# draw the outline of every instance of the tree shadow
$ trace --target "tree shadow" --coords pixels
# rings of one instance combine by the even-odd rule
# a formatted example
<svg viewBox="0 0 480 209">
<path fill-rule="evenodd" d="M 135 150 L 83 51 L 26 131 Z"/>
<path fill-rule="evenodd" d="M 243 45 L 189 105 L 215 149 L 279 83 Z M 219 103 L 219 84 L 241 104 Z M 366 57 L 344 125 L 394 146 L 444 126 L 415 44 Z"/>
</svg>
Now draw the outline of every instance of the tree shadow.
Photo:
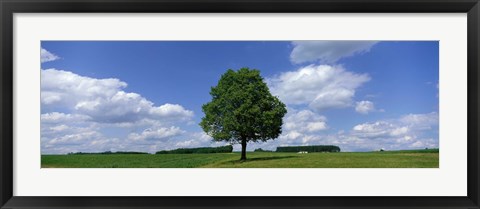
<svg viewBox="0 0 480 209">
<path fill-rule="evenodd" d="M 237 160 L 233 160 L 226 162 L 229 163 L 235 164 L 240 163 L 253 162 L 260 161 L 264 161 L 275 160 L 291 158 L 296 158 L 299 156 L 274 156 L 270 157 L 259 157 L 247 158 L 247 160 L 245 161 Z"/>
</svg>

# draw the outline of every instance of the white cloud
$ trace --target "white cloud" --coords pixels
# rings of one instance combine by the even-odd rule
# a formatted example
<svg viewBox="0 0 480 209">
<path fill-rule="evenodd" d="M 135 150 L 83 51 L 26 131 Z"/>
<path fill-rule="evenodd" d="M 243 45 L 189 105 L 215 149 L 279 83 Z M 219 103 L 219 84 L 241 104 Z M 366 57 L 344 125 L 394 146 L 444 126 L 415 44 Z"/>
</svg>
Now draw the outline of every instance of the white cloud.
<svg viewBox="0 0 480 209">
<path fill-rule="evenodd" d="M 136 93 L 127 93 L 121 89 L 128 87 L 126 83 L 114 78 L 99 79 L 81 76 L 71 72 L 53 69 L 42 70 L 41 81 L 41 103 L 46 107 L 65 108 L 75 113 L 88 116 L 94 121 L 106 123 L 116 123 L 135 122 L 147 118 L 157 120 L 184 120 L 182 121 L 190 120 L 193 116 L 193 112 L 184 108 L 180 105 L 176 104 L 165 104 L 160 106 L 156 106 L 150 101 Z"/>
<path fill-rule="evenodd" d="M 94 122 L 78 120 L 67 120 L 69 119 L 76 118 L 68 114 L 56 113 L 54 114 L 42 114 L 41 135 L 41 150 L 42 154 L 65 154 L 71 152 L 99 152 L 117 150 L 122 150 L 121 148 L 126 145 L 124 141 L 115 137 L 107 136 L 102 132 L 100 127 Z M 43 121 L 48 120 L 48 123 Z"/>
<path fill-rule="evenodd" d="M 56 112 L 46 113 L 41 115 L 41 152 L 45 154 L 63 154 L 71 152 L 93 152 L 116 151 L 130 151 L 155 152 L 156 147 L 162 147 L 164 142 L 170 140 L 167 138 L 160 140 L 141 140 L 135 141 L 128 138 L 128 130 L 133 131 L 140 129 L 144 130 L 150 127 L 153 133 L 153 127 L 163 130 L 160 123 L 150 120 L 142 120 L 133 124 L 126 125 L 122 124 L 114 124 L 100 123 L 93 121 L 87 116 L 76 114 L 68 114 Z M 171 129 L 165 128 L 170 133 L 164 133 L 167 135 L 177 131 L 176 127 Z M 148 136 L 147 131 L 141 132 L 138 135 Z"/>
<path fill-rule="evenodd" d="M 320 122 L 312 122 L 308 123 L 307 127 L 306 127 L 309 132 L 314 132 L 323 130 L 327 129 L 327 127 L 326 122 L 322 122 L 324 121 Z"/>
<path fill-rule="evenodd" d="M 280 136 L 280 138 L 284 138 L 291 141 L 294 140 L 298 139 L 298 138 L 303 136 L 304 135 L 296 131 L 288 131 L 290 132 L 286 132 L 284 135 Z"/>
<path fill-rule="evenodd" d="M 433 148 L 439 147 L 438 134 L 438 113 L 433 112 L 425 114 L 413 114 L 407 115 L 391 120 L 383 120 L 372 122 L 358 124 L 353 126 L 351 130 L 340 130 L 335 133 L 328 132 L 320 132 L 310 133 L 305 129 L 305 125 L 291 126 L 288 128 L 284 124 L 284 131 L 277 139 L 258 144 L 254 143 L 250 143 L 247 148 L 251 150 L 258 148 L 273 150 L 279 146 L 331 145 L 339 146 L 344 151 L 371 151 L 383 148 L 387 150 L 414 149 Z M 421 125 L 421 123 L 429 123 L 428 129 Z M 300 115 L 301 110 L 291 115 Z"/>
<path fill-rule="evenodd" d="M 215 145 L 200 134 L 191 134 L 175 126 L 164 127 L 165 124 L 155 120 L 147 119 L 143 119 L 135 123 L 114 123 L 116 124 L 101 123 L 90 120 L 90 117 L 81 115 L 54 112 L 52 113 L 46 113 L 41 115 L 41 143 L 42 147 L 41 152 L 45 154 L 63 154 L 71 152 L 93 152 L 116 151 L 137 151 L 153 153 L 160 150 L 179 148 L 179 145 L 189 143 L 193 146 L 198 145 L 202 145 L 209 146 L 210 144 Z"/>
<path fill-rule="evenodd" d="M 390 150 L 401 149 L 408 149 L 430 147 L 438 147 L 438 113 L 432 112 L 433 113 L 421 114 L 411 114 L 400 117 L 399 119 L 387 121 L 379 121 L 371 123 L 365 123 L 354 126 L 349 137 L 355 138 L 364 142 L 364 147 L 368 147 L 370 149 L 378 149 L 383 147 Z"/>
<path fill-rule="evenodd" d="M 59 135 L 58 137 L 46 139 L 42 137 L 41 146 L 42 146 L 41 150 L 42 154 L 64 154 L 72 152 L 94 152 L 115 151 L 119 151 L 126 150 L 126 144 L 121 140 L 117 138 L 110 138 L 106 137 L 98 131 L 86 131 L 82 132 L 63 135 Z M 132 150 L 139 151 L 133 147 L 128 151 Z"/>
<path fill-rule="evenodd" d="M 290 55 L 290 60 L 294 63 L 299 63 L 319 61 L 323 63 L 329 64 L 337 62 L 339 59 L 367 52 L 371 49 L 371 47 L 378 42 L 372 41 L 295 41 L 291 43 L 293 43 L 294 47 Z"/>
<path fill-rule="evenodd" d="M 57 144 L 55 145 L 64 144 L 82 144 L 89 140 L 98 138 L 102 135 L 99 132 L 95 131 L 87 131 L 89 132 L 84 132 L 72 134 L 63 135 L 59 137 L 54 138 L 49 141 L 48 144 Z"/>
<path fill-rule="evenodd" d="M 222 142 L 212 142 L 211 137 L 201 132 L 187 132 L 175 126 L 168 127 L 154 126 L 148 126 L 143 131 L 117 136 L 112 136 L 104 129 L 108 126 L 102 123 L 88 122 L 71 124 L 70 122 L 64 122 L 67 124 L 42 124 L 41 151 L 44 154 L 63 154 L 71 152 L 93 152 L 116 151 L 136 151 L 154 153 L 161 150 L 168 150 L 183 147 L 216 146 L 222 146 L 226 144 Z M 121 131 L 122 127 L 109 127 L 110 130 L 116 132 Z"/>
<path fill-rule="evenodd" d="M 398 136 L 406 134 L 412 131 L 417 131 L 430 130 L 437 126 L 439 121 L 438 114 L 439 113 L 433 112 L 432 113 L 422 114 L 410 114 L 403 116 L 396 120 L 386 121 L 379 121 L 372 123 L 365 123 L 354 126 L 353 129 L 356 133 L 367 134 L 373 134 L 373 136 L 382 135 Z M 378 134 L 382 132 L 384 134 Z"/>
<path fill-rule="evenodd" d="M 390 131 L 390 135 L 393 136 L 401 136 L 407 134 L 409 132 L 409 128 L 405 126 L 401 127 L 397 127 L 394 129 Z M 409 139 L 412 137 L 406 137 Z"/>
<path fill-rule="evenodd" d="M 289 131 L 304 132 L 308 132 L 310 133 L 325 130 L 328 128 L 326 121 L 326 117 L 317 114 L 309 110 L 303 110 L 299 111 L 289 108 L 287 114 L 284 118 L 283 130 L 287 132 Z M 298 135 L 297 133 L 293 135 Z"/>
<path fill-rule="evenodd" d="M 170 104 L 169 103 L 156 107 L 154 107 L 149 110 L 152 115 L 156 115 L 161 117 L 172 118 L 184 118 L 182 117 L 188 118 L 193 117 L 193 112 L 185 109 L 180 105 L 176 104 Z"/>
<path fill-rule="evenodd" d="M 375 107 L 373 102 L 369 101 L 359 101 L 361 102 L 356 102 L 356 106 L 355 108 L 356 112 L 363 114 L 368 114 L 370 112 L 375 111 Z"/>
<path fill-rule="evenodd" d="M 408 127 L 406 126 L 399 126 L 399 125 L 384 121 L 376 121 L 378 122 L 370 123 L 365 123 L 357 125 L 353 127 L 353 135 L 368 138 L 375 138 L 384 137 L 397 136 L 402 135 L 408 132 Z"/>
<path fill-rule="evenodd" d="M 114 78 L 103 79 L 99 79 L 81 76 L 71 72 L 53 69 L 41 70 L 41 94 L 42 104 L 47 105 L 55 103 L 63 103 L 65 106 L 74 107 L 79 101 L 86 100 L 93 98 L 98 98 L 113 97 L 121 89 L 127 87 L 126 83 Z"/>
<path fill-rule="evenodd" d="M 426 114 L 410 114 L 403 116 L 400 120 L 401 122 L 405 124 L 409 124 L 417 129 L 431 129 L 433 125 L 434 126 L 438 126 L 439 117 L 438 113 L 434 112 Z"/>
<path fill-rule="evenodd" d="M 56 112 L 41 114 L 41 137 L 42 143 L 45 142 L 52 144 L 59 141 L 66 141 L 74 139 L 86 138 L 86 133 L 97 133 L 99 128 L 97 124 L 93 122 L 91 122 L 89 117 L 87 116 L 75 114 L 68 114 Z"/>
<path fill-rule="evenodd" d="M 49 123 L 60 123 L 76 121 L 84 121 L 89 120 L 90 117 L 84 115 L 76 114 L 68 114 L 57 112 L 49 112 L 51 113 L 47 113 L 41 114 L 41 120 L 42 124 Z"/>
<path fill-rule="evenodd" d="M 168 128 L 162 127 L 150 128 L 146 129 L 141 133 L 140 134 L 134 133 L 129 134 L 128 139 L 136 141 L 143 140 L 160 140 L 167 139 L 171 137 L 178 136 L 185 133 L 186 132 L 182 130 L 178 127 L 173 126 Z"/>
<path fill-rule="evenodd" d="M 55 132 L 58 132 L 66 130 L 69 128 L 67 125 L 62 124 L 62 125 L 55 126 L 48 128 L 51 130 Z"/>
<path fill-rule="evenodd" d="M 194 132 L 189 134 L 189 138 L 184 139 L 182 140 L 178 140 L 175 144 L 174 143 L 170 149 L 178 148 L 180 147 L 184 148 L 201 147 L 215 147 L 228 145 L 230 143 L 223 141 L 218 141 L 220 142 L 213 141 L 213 138 L 203 132 Z"/>
<path fill-rule="evenodd" d="M 48 112 L 41 115 L 41 135 L 42 153 L 46 153 L 91 152 L 116 151 L 141 151 L 154 152 L 164 149 L 175 149 L 177 143 L 196 139 L 176 125 L 187 125 L 192 121 L 194 114 L 180 105 L 167 103 L 162 105 L 156 105 L 139 94 L 124 91 L 128 84 L 115 78 L 100 79 L 77 75 L 71 72 L 53 69 L 41 70 L 41 96 L 42 110 L 61 110 L 65 112 Z"/>
<path fill-rule="evenodd" d="M 306 104 L 311 108 L 318 111 L 330 108 L 343 108 L 353 106 L 353 98 L 357 89 L 363 84 L 371 79 L 367 74 L 358 74 L 353 72 L 347 71 L 341 66 L 319 65 L 320 66 L 310 65 L 299 69 L 283 73 L 275 77 L 268 79 L 267 81 L 273 94 L 279 96 L 282 101 L 286 103 L 295 105 Z"/>
<path fill-rule="evenodd" d="M 61 58 L 56 55 L 50 52 L 43 48 L 41 48 L 41 63 L 52 61 L 59 59 Z"/>
<path fill-rule="evenodd" d="M 284 119 L 284 123 L 282 127 L 282 134 L 278 138 L 274 140 L 270 140 L 264 143 L 250 143 L 247 147 L 248 150 L 254 150 L 255 148 L 259 148 L 271 150 L 275 150 L 276 146 L 297 145 L 304 145 L 313 143 L 316 139 L 312 136 L 318 136 L 328 130 L 329 128 L 327 124 L 327 118 L 314 112 L 310 110 L 297 110 L 287 106 L 288 111 Z M 235 149 L 240 149 L 240 147 L 236 147 Z"/>
</svg>

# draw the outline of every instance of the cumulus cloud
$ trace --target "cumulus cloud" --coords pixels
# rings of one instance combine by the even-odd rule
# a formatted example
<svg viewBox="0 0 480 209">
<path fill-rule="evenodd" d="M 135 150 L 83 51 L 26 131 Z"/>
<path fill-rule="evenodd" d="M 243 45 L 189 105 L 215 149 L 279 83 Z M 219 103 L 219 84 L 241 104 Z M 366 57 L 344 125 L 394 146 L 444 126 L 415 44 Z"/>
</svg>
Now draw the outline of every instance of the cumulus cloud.
<svg viewBox="0 0 480 209">
<path fill-rule="evenodd" d="M 211 146 L 222 146 L 222 143 L 214 143 L 207 137 L 201 137 L 201 133 L 189 133 L 175 126 L 169 127 L 164 127 L 152 125 L 146 123 L 140 126 L 147 127 L 140 132 L 122 133 L 112 136 L 112 132 L 122 132 L 123 127 L 111 126 L 113 124 L 98 123 L 91 121 L 71 121 L 59 122 L 57 123 L 52 122 L 48 123 L 42 123 L 41 132 L 41 150 L 42 154 L 64 154 L 72 152 L 89 152 L 120 151 L 134 151 L 154 153 L 160 150 L 166 150 L 175 149 L 180 147 Z M 139 127 L 129 127 L 130 130 L 135 130 Z"/>
<path fill-rule="evenodd" d="M 355 111 L 362 114 L 367 114 L 371 112 L 375 111 L 375 107 L 373 102 L 369 101 L 358 101 L 360 102 L 356 102 L 356 104 Z"/>
<path fill-rule="evenodd" d="M 376 122 L 359 124 L 353 127 L 353 135 L 362 137 L 371 138 L 387 137 L 394 136 L 398 136 L 407 133 L 410 129 L 406 126 L 402 126 L 388 122 L 384 121 L 378 121 Z"/>
<path fill-rule="evenodd" d="M 180 105 L 176 104 L 172 104 L 166 103 L 166 104 L 156 107 L 151 108 L 150 111 L 151 114 L 154 115 L 166 118 L 188 118 L 193 116 L 193 112 L 185 109 Z"/>
<path fill-rule="evenodd" d="M 40 52 L 41 58 L 41 63 L 43 63 L 56 60 L 61 58 L 56 55 L 50 52 L 43 48 L 41 48 L 41 54 Z"/>
<path fill-rule="evenodd" d="M 268 141 L 264 143 L 251 143 L 247 146 L 248 150 L 252 150 L 256 148 L 260 148 L 270 150 L 274 150 L 278 146 L 301 145 L 305 145 L 309 144 L 314 143 L 314 138 L 311 136 L 317 136 L 322 134 L 329 129 L 326 117 L 310 110 L 298 110 L 287 106 L 288 110 L 284 118 L 284 123 L 282 127 L 282 133 L 277 139 Z M 240 149 L 240 147 L 236 147 L 235 149 Z"/>
<path fill-rule="evenodd" d="M 410 124 L 416 128 L 416 129 L 420 129 L 425 130 L 432 129 L 432 127 L 438 126 L 439 116 L 437 112 L 431 112 L 433 113 L 423 114 L 410 114 L 403 116 L 400 120 L 400 122 L 406 124 Z"/>
<path fill-rule="evenodd" d="M 41 115 L 41 152 L 44 154 L 63 154 L 73 152 L 93 152 L 116 151 L 135 151 L 155 153 L 156 151 L 174 149 L 181 147 L 212 146 L 222 146 L 226 143 L 221 143 L 212 142 L 211 137 L 201 132 L 187 132 L 176 126 L 169 126 L 165 127 L 163 123 L 154 120 L 146 119 L 140 121 L 134 124 L 112 124 L 95 122 L 87 116 L 76 114 L 69 114 L 56 112 L 46 113 Z"/>
<path fill-rule="evenodd" d="M 91 118 L 85 115 L 75 114 L 68 114 L 57 112 L 49 112 L 51 113 L 47 113 L 41 114 L 41 120 L 42 124 L 49 123 L 60 123 L 78 121 L 85 121 L 90 119 Z"/>
<path fill-rule="evenodd" d="M 160 149 L 174 149 L 176 143 L 194 139 L 189 135 L 176 124 L 189 124 L 194 116 L 193 112 L 178 104 L 166 103 L 162 105 L 156 105 L 139 94 L 124 91 L 128 84 L 115 78 L 100 79 L 83 76 L 67 71 L 53 69 L 41 70 L 41 98 L 42 110 L 56 110 L 41 114 L 41 135 L 42 153 L 58 154 L 72 152 L 134 151 L 141 151 L 154 152 Z"/>
<path fill-rule="evenodd" d="M 289 108 L 288 112 L 284 118 L 283 130 L 287 132 L 289 131 L 300 132 L 306 132 L 311 133 L 326 130 L 328 127 L 326 121 L 326 117 L 315 113 L 309 110 L 303 110 L 299 111 Z M 294 136 L 299 134 L 292 133 L 291 136 Z"/>
<path fill-rule="evenodd" d="M 94 131 L 98 131 L 99 128 L 98 125 L 90 121 L 90 117 L 84 115 L 74 114 L 68 114 L 57 112 L 52 112 L 46 113 L 40 115 L 41 121 L 41 137 L 42 141 L 51 141 L 55 138 L 55 141 L 64 141 L 68 138 L 59 139 L 68 135 L 73 136 L 75 135 L 80 136 L 86 136 L 81 134 Z"/>
<path fill-rule="evenodd" d="M 60 135 L 53 137 L 42 138 L 42 153 L 47 154 L 63 154 L 73 152 L 79 152 L 130 151 L 134 151 L 154 153 L 161 150 L 170 150 L 179 148 L 200 147 L 211 147 L 228 145 L 224 142 L 214 142 L 211 137 L 202 132 L 185 132 L 177 127 L 173 127 L 165 128 L 159 127 L 158 131 L 153 128 L 149 130 L 145 130 L 139 133 L 128 135 L 131 137 L 109 137 L 105 135 L 100 131 L 93 130 Z"/>
<path fill-rule="evenodd" d="M 191 132 L 193 133 L 189 133 L 189 137 L 182 140 L 177 140 L 174 145 L 173 143 L 171 148 L 176 148 L 180 147 L 184 148 L 201 147 L 213 147 L 229 145 L 229 143 L 224 141 L 213 141 L 213 138 L 203 132 Z"/>
<path fill-rule="evenodd" d="M 371 151 L 383 148 L 389 150 L 412 149 L 435 148 L 439 146 L 438 133 L 438 113 L 434 112 L 423 114 L 413 114 L 405 115 L 395 119 L 370 122 L 358 124 L 354 126 L 349 130 L 342 130 L 332 133 L 331 131 L 310 133 L 302 126 L 292 126 L 288 129 L 285 123 L 283 132 L 277 139 L 260 144 L 253 143 L 248 145 L 250 150 L 258 148 L 273 150 L 279 146 L 294 146 L 317 145 L 335 145 L 340 147 L 344 151 Z M 298 111 L 295 115 L 303 111 Z"/>
<path fill-rule="evenodd" d="M 329 64 L 337 62 L 339 59 L 367 52 L 378 42 L 372 41 L 294 41 L 292 43 L 294 47 L 290 55 L 290 60 L 294 63 L 301 63 L 319 61 L 323 63 Z"/>
<path fill-rule="evenodd" d="M 42 154 L 64 154 L 74 152 L 93 152 L 116 151 L 122 151 L 128 148 L 124 142 L 123 144 L 122 139 L 105 137 L 101 132 L 95 131 L 84 131 L 84 132 L 62 135 L 58 135 L 57 137 L 46 139 L 42 138 L 41 144 L 42 148 Z M 127 150 L 133 150 L 136 148 L 132 147 L 132 149 Z M 139 149 L 134 151 L 140 151 Z"/>
<path fill-rule="evenodd" d="M 41 114 L 41 150 L 42 154 L 63 154 L 71 152 L 98 152 L 107 151 L 114 149 L 122 144 L 120 139 L 113 137 L 106 136 L 100 131 L 101 127 L 97 124 L 88 120 L 88 118 L 80 115 L 65 114 L 63 113 L 56 112 L 52 113 Z"/>
<path fill-rule="evenodd" d="M 131 140 L 137 141 L 144 140 L 159 140 L 166 139 L 171 137 L 178 136 L 186 132 L 177 127 L 172 126 L 168 128 L 162 127 L 150 128 L 146 129 L 141 133 L 140 134 L 136 133 L 132 133 L 127 137 Z"/>
<path fill-rule="evenodd" d="M 273 94 L 279 96 L 284 103 L 295 105 L 306 104 L 311 108 L 318 111 L 330 108 L 345 108 L 353 105 L 353 98 L 357 89 L 363 84 L 371 79 L 367 74 L 360 74 L 348 71 L 341 66 L 321 65 L 310 65 L 294 71 L 286 72 L 272 78 L 268 79 L 269 86 Z"/>
<path fill-rule="evenodd" d="M 66 130 L 69 128 L 67 125 L 61 124 L 63 125 L 59 125 L 51 127 L 49 129 L 55 132 L 58 132 Z"/>
<path fill-rule="evenodd" d="M 127 87 L 126 83 L 114 78 L 100 79 L 81 76 L 71 72 L 53 69 L 42 70 L 41 79 L 41 103 L 46 107 L 65 108 L 73 112 L 90 117 L 94 121 L 106 123 L 116 123 L 135 122 L 145 118 L 160 120 L 190 120 L 193 116 L 193 112 L 182 107 L 181 105 L 168 103 L 160 106 L 155 106 L 154 103 L 141 96 L 140 94 L 126 92 L 121 89 Z"/>
<path fill-rule="evenodd" d="M 99 132 L 95 131 L 86 131 L 88 132 L 84 132 L 72 134 L 63 135 L 55 138 L 49 141 L 49 144 L 54 144 L 58 145 L 65 144 L 75 145 L 82 144 L 92 139 L 98 138 L 102 135 Z"/>
<path fill-rule="evenodd" d="M 387 121 L 378 121 L 370 123 L 364 123 L 354 126 L 349 137 L 352 137 L 364 141 L 364 144 L 370 144 L 369 148 L 374 148 L 372 142 L 375 142 L 375 146 L 378 148 L 384 147 L 388 149 L 406 149 L 424 147 L 438 147 L 438 126 L 439 120 L 438 113 L 432 112 L 433 113 L 421 114 L 411 114 L 403 116 L 398 119 Z"/>
</svg>

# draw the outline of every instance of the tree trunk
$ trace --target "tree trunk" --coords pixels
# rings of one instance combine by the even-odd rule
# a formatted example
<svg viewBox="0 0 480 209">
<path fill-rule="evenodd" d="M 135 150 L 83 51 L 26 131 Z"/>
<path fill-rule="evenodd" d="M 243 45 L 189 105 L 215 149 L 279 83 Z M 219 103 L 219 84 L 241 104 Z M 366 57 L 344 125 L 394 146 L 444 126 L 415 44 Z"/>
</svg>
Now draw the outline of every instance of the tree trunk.
<svg viewBox="0 0 480 209">
<path fill-rule="evenodd" d="M 246 147 L 247 145 L 246 138 L 242 138 L 242 143 L 241 141 L 242 145 L 242 149 L 241 158 L 240 160 L 242 161 L 246 161 Z"/>
</svg>

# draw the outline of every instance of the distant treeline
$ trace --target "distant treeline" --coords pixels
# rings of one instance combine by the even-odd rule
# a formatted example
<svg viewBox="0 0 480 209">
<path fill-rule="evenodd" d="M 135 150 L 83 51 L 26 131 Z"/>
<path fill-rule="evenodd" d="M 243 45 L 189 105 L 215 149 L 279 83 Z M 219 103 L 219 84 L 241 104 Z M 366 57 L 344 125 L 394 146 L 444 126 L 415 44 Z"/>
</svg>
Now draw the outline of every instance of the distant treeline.
<svg viewBox="0 0 480 209">
<path fill-rule="evenodd" d="M 257 148 L 259 149 L 255 149 L 254 152 L 272 152 L 274 151 L 268 150 L 264 150 L 261 148 Z"/>
<path fill-rule="evenodd" d="M 106 152 L 99 152 L 95 153 L 87 152 L 71 152 L 67 154 L 70 155 L 82 155 L 99 154 L 106 154 L 104 155 L 113 154 L 150 154 L 145 152 L 140 152 L 124 151 L 113 152 L 109 151 L 104 151 Z"/>
<path fill-rule="evenodd" d="M 387 150 L 384 152 L 388 152 L 390 153 L 394 152 L 399 153 L 439 153 L 439 148 L 424 148 L 426 149 L 409 150 Z"/>
<path fill-rule="evenodd" d="M 302 151 L 313 152 L 340 152 L 340 148 L 338 146 L 328 145 L 316 145 L 314 146 L 293 146 L 277 147 L 276 152 L 298 152 Z"/>
<path fill-rule="evenodd" d="M 227 145 L 229 146 L 213 147 L 209 147 L 189 148 L 181 148 L 173 150 L 164 150 L 156 152 L 156 154 L 188 154 L 207 153 L 231 153 L 233 150 L 233 146 L 231 145 Z"/>
</svg>

